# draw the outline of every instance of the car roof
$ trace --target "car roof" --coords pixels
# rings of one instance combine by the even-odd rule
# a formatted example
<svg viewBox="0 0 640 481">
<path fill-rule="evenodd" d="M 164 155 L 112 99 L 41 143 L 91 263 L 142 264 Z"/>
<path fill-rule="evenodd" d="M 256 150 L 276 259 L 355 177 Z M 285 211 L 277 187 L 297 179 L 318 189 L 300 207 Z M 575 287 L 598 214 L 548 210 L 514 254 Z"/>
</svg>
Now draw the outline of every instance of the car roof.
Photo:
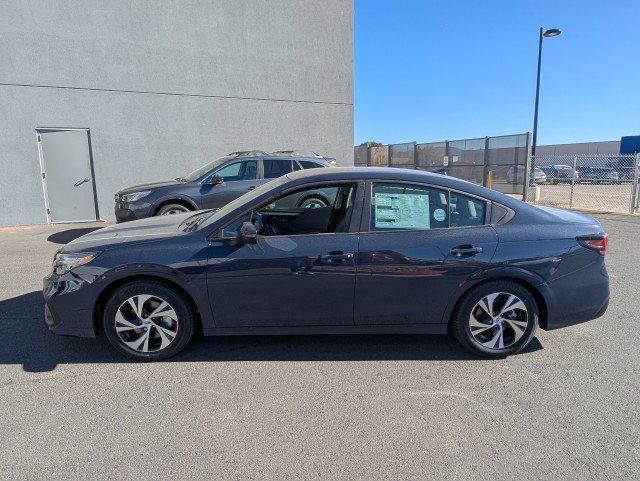
<svg viewBox="0 0 640 481">
<path fill-rule="evenodd" d="M 512 208 L 519 207 L 522 202 L 507 195 L 458 178 L 420 170 L 385 167 L 336 167 L 329 169 L 311 169 L 292 172 L 284 176 L 294 185 L 318 182 L 345 180 L 362 181 L 366 180 L 395 182 L 393 181 L 422 183 L 444 188 L 457 190 L 497 202 Z"/>
</svg>

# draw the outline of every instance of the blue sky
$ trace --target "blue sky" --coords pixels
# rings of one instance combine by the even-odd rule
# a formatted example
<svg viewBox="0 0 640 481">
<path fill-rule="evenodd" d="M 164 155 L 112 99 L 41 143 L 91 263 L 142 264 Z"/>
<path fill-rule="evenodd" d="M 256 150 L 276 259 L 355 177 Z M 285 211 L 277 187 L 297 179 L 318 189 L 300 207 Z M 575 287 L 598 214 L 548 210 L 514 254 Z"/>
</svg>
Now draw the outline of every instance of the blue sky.
<svg viewBox="0 0 640 481">
<path fill-rule="evenodd" d="M 620 139 L 621 135 L 640 134 L 640 0 L 604 1 L 491 0 L 485 1 L 355 0 L 355 143 L 373 139 L 385 143 L 409 141 L 435 141 L 532 131 L 538 30 L 540 26 L 562 28 L 562 36 L 544 40 L 538 144 Z"/>
</svg>

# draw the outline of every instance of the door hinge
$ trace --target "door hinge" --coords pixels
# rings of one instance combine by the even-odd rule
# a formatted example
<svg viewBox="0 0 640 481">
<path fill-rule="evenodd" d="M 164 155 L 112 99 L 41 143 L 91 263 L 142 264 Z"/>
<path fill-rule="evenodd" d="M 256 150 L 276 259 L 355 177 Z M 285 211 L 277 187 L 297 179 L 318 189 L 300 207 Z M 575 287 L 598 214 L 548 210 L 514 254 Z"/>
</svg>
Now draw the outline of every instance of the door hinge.
<svg viewBox="0 0 640 481">
<path fill-rule="evenodd" d="M 51 213 L 51 212 L 49 208 L 46 209 L 47 215 L 50 215 Z"/>
<path fill-rule="evenodd" d="M 42 179 L 45 179 L 46 177 L 46 173 L 44 172 L 42 172 Z"/>
<path fill-rule="evenodd" d="M 41 138 L 40 134 L 37 134 L 37 142 L 41 142 Z"/>
</svg>

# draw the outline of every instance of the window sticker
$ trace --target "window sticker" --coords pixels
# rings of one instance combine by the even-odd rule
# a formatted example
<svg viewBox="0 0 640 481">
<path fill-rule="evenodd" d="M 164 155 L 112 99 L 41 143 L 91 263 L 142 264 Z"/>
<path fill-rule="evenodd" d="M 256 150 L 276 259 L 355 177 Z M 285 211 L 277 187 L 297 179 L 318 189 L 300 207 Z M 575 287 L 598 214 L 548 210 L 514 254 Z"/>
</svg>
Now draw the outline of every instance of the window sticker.
<svg viewBox="0 0 640 481">
<path fill-rule="evenodd" d="M 375 228 L 403 229 L 412 228 L 426 229 L 430 228 L 430 216 L 429 197 L 428 193 L 420 194 L 410 194 L 374 193 L 375 211 Z"/>
<path fill-rule="evenodd" d="M 446 216 L 444 209 L 439 208 L 434 210 L 433 216 L 436 221 L 441 222 L 445 220 Z"/>
</svg>

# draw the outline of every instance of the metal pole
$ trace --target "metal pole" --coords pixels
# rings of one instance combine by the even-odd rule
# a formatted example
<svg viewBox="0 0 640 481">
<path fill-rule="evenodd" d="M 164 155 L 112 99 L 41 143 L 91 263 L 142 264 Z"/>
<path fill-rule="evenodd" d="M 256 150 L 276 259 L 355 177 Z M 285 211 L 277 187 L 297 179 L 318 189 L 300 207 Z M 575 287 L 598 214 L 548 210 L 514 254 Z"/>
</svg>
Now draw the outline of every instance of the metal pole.
<svg viewBox="0 0 640 481">
<path fill-rule="evenodd" d="M 534 120 L 532 142 L 532 146 L 531 155 L 535 156 L 536 152 L 537 138 L 538 110 L 539 102 L 540 85 L 541 71 L 541 59 L 542 53 L 543 31 L 542 26 L 539 31 L 539 43 L 538 56 L 537 71 L 536 92 L 534 110 Z"/>
<path fill-rule="evenodd" d="M 639 177 L 640 157 L 640 153 L 637 153 L 635 157 L 634 173 L 632 183 L 632 192 L 630 209 L 630 213 L 633 214 L 635 213 L 638 207 L 638 181 Z"/>
<path fill-rule="evenodd" d="M 569 208 L 572 208 L 573 204 L 574 191 L 575 179 L 575 175 L 577 163 L 577 155 L 574 155 L 573 160 L 573 169 L 571 175 L 571 184 L 570 197 Z"/>
<path fill-rule="evenodd" d="M 534 166 L 533 163 L 534 159 L 529 155 L 529 139 L 530 135 L 528 131 L 526 134 L 525 161 L 524 183 L 523 188 L 523 196 L 522 200 L 526 201 L 528 197 L 530 184 L 532 179 L 534 178 L 533 174 L 533 170 Z M 517 173 L 518 163 L 517 154 L 515 161 L 516 164 L 515 168 Z"/>
</svg>

